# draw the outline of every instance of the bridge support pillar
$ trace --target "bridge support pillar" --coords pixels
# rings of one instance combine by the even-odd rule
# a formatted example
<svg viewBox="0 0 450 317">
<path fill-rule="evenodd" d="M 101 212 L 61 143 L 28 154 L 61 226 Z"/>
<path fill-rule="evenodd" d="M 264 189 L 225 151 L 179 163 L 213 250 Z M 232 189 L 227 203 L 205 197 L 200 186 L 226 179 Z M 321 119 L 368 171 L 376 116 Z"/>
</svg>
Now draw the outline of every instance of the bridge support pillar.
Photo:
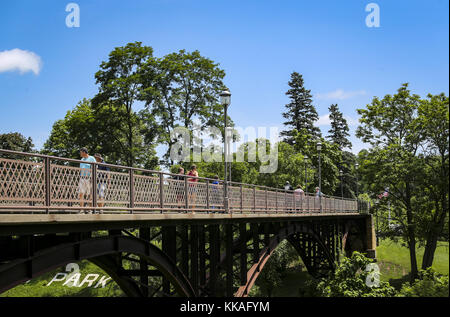
<svg viewBox="0 0 450 317">
<path fill-rule="evenodd" d="M 367 248 L 366 253 L 367 253 L 367 257 L 374 259 L 376 259 L 376 239 L 375 228 L 374 224 L 373 217 L 372 215 L 368 215 L 366 219 Z"/>
</svg>

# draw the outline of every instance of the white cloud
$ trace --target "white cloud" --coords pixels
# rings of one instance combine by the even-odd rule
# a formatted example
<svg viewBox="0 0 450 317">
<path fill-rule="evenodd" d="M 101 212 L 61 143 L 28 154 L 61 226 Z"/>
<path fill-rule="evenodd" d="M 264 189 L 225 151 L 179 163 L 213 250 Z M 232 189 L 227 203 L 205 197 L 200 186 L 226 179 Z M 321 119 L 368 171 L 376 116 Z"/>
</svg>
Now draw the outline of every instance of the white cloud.
<svg viewBox="0 0 450 317">
<path fill-rule="evenodd" d="M 325 114 L 325 115 L 320 116 L 318 121 L 315 122 L 315 126 L 319 126 L 317 127 L 324 126 L 330 126 L 331 124 L 330 117 L 329 119 L 329 114 Z M 356 126 L 359 124 L 358 119 L 355 119 L 346 115 L 344 115 L 344 117 L 346 120 L 350 128 L 351 127 Z"/>
<path fill-rule="evenodd" d="M 316 121 L 315 125 L 318 126 L 327 126 L 331 124 L 329 116 L 329 114 L 325 114 L 327 115 L 320 116 L 318 121 Z"/>
<path fill-rule="evenodd" d="M 356 91 L 345 91 L 341 89 L 337 89 L 337 90 L 323 94 L 317 94 L 314 96 L 318 99 L 322 99 L 329 100 L 329 99 L 342 100 L 352 98 L 356 96 L 365 95 L 367 91 L 362 90 Z"/>
<path fill-rule="evenodd" d="M 21 74 L 31 71 L 36 75 L 38 75 L 42 67 L 42 62 L 40 57 L 36 54 L 32 52 L 16 48 L 11 50 L 0 51 L 0 73 L 4 72 L 13 71 L 17 71 Z"/>
</svg>

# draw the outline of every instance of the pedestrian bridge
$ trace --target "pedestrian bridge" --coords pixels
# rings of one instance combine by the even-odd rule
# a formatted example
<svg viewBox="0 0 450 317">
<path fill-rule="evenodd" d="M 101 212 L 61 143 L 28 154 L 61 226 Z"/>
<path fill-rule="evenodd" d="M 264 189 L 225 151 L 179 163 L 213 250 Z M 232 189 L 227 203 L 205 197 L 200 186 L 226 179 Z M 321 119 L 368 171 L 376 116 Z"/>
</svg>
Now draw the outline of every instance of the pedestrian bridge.
<svg viewBox="0 0 450 317">
<path fill-rule="evenodd" d="M 0 150 L 0 292 L 69 263 L 87 259 L 102 268 L 121 288 L 128 296 L 247 296 L 264 266 L 281 241 L 286 240 L 294 247 L 309 273 L 317 277 L 324 276 L 334 269 L 341 256 L 356 250 L 375 258 L 375 237 L 373 223 L 366 206 L 354 200 L 328 196 L 316 197 L 310 193 L 298 194 L 292 191 L 234 182 L 213 184 L 214 179 L 189 177 L 179 180 L 171 173 L 107 164 L 92 163 L 88 171 L 79 169 L 80 160 L 11 151 Z M 80 198 L 80 182 L 89 190 Z M 108 165 L 110 172 L 99 169 L 99 165 Z M 91 210 L 103 213 L 85 214 L 78 213 Z M 228 187 L 228 201 L 224 196 L 224 186 Z"/>
</svg>

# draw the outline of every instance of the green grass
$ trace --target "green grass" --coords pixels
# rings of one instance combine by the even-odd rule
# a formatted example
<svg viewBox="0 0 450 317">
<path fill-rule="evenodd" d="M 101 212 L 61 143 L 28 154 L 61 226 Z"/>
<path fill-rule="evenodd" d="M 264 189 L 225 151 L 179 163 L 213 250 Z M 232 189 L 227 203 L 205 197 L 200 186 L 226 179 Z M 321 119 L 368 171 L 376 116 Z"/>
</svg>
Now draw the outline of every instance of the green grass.
<svg viewBox="0 0 450 317">
<path fill-rule="evenodd" d="M 380 240 L 380 244 L 377 248 L 377 264 L 380 266 L 381 280 L 386 281 L 398 289 L 400 289 L 403 282 L 409 281 L 410 266 L 409 251 L 407 247 L 402 246 L 400 242 L 395 242 L 388 239 Z M 296 297 L 301 296 L 306 289 L 305 282 L 311 279 L 304 266 L 296 264 L 295 266 L 290 268 L 280 287 L 274 291 L 274 297 Z M 449 274 L 449 246 L 448 242 L 438 242 L 438 246 L 435 255 L 432 267 L 434 270 L 442 274 Z M 424 252 L 424 248 L 417 248 L 417 254 L 418 268 L 421 269 L 422 257 Z"/>
<path fill-rule="evenodd" d="M 409 274 L 411 269 L 410 262 L 409 249 L 398 242 L 388 239 L 380 240 L 380 244 L 377 248 L 377 254 L 378 266 L 380 267 L 381 279 L 383 281 L 387 281 L 398 289 L 401 283 L 409 280 Z M 437 272 L 448 275 L 449 273 L 449 246 L 448 242 L 438 242 L 432 267 Z M 421 267 L 424 248 L 416 247 L 416 256 L 419 270 Z"/>
<path fill-rule="evenodd" d="M 65 267 L 60 268 L 51 272 L 45 274 L 39 277 L 17 286 L 1 294 L 0 297 L 110 297 L 123 296 L 123 293 L 115 282 L 110 279 L 106 284 L 104 288 L 93 288 L 101 276 L 107 275 L 105 272 L 95 265 L 87 261 L 78 262 L 81 274 L 80 283 L 87 274 L 99 274 L 100 276 L 91 287 L 87 287 L 87 283 L 82 288 L 63 286 L 64 281 L 60 282 L 54 282 L 47 286 L 56 274 L 60 272 L 65 272 Z"/>
</svg>

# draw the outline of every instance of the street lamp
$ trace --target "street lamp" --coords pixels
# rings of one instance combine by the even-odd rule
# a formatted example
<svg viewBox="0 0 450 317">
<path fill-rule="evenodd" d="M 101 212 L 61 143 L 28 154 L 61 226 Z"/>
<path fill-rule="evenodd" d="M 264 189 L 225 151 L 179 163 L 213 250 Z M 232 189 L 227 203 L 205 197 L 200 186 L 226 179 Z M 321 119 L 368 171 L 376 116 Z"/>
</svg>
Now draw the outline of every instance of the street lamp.
<svg viewBox="0 0 450 317">
<path fill-rule="evenodd" d="M 228 89 L 226 89 L 220 93 L 220 99 L 221 103 L 224 107 L 224 159 L 225 163 L 224 174 L 224 208 L 226 213 L 228 213 L 229 209 L 228 205 L 227 178 L 227 161 L 228 157 L 227 136 L 227 109 L 231 102 L 231 94 Z"/>
<path fill-rule="evenodd" d="M 358 181 L 358 170 L 359 164 L 357 163 L 355 164 L 356 170 L 356 192 L 357 208 L 359 212 L 359 202 L 358 195 L 359 197 Z"/>
<path fill-rule="evenodd" d="M 338 172 L 340 173 L 341 183 L 341 197 L 343 200 L 343 173 L 342 169 Z"/>
<path fill-rule="evenodd" d="M 319 193 L 320 207 L 320 211 L 322 211 L 322 198 L 321 181 L 321 152 L 322 146 L 321 142 L 318 142 L 316 147 L 318 152 L 319 162 Z"/>
<path fill-rule="evenodd" d="M 306 155 L 304 156 L 305 168 L 305 186 L 304 191 L 306 195 L 307 192 L 307 164 L 308 156 Z"/>
</svg>

